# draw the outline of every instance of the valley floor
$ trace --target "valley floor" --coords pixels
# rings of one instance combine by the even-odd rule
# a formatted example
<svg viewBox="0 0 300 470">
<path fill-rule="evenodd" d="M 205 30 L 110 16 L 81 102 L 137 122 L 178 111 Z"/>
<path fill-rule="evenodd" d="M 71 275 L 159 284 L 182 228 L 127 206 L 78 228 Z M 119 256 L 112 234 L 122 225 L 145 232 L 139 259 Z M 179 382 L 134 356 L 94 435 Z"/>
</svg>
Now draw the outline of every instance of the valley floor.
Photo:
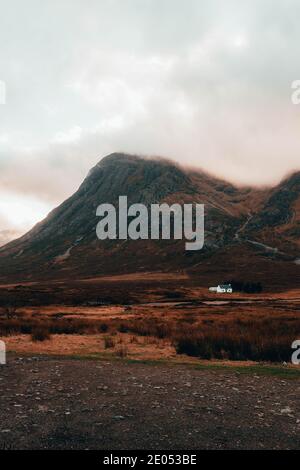
<svg viewBox="0 0 300 470">
<path fill-rule="evenodd" d="M 144 295 L 146 301 L 128 304 L 88 305 L 29 305 L 18 307 L 11 318 L 5 317 L 5 309 L 0 318 L 0 339 L 5 341 L 7 350 L 19 354 L 85 355 L 104 353 L 109 355 L 131 359 L 150 360 L 164 359 L 175 360 L 189 356 L 193 358 L 250 361 L 291 362 L 292 342 L 300 338 L 300 296 L 298 291 L 293 297 L 288 293 L 281 293 L 280 297 L 255 296 L 213 297 L 205 297 L 191 292 L 185 297 L 176 300 L 168 298 L 169 292 L 160 295 L 155 291 Z M 181 291 L 170 294 L 182 295 Z"/>
<path fill-rule="evenodd" d="M 127 360 L 91 359 L 45 356 L 34 357 L 9 354 L 7 364 L 0 367 L 0 448 L 27 449 L 245 449 L 297 449 L 300 444 L 300 384 L 299 377 L 278 374 L 274 368 L 263 374 L 254 368 L 245 373 L 238 368 L 227 368 L 201 367 L 193 365 L 135 362 Z"/>
</svg>

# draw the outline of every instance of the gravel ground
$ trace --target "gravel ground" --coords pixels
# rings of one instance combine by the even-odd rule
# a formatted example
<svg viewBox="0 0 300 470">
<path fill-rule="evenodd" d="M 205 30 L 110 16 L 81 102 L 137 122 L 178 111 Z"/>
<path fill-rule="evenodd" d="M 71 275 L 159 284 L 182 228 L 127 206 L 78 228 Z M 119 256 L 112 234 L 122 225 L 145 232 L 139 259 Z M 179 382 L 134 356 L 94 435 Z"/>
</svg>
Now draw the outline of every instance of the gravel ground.
<svg viewBox="0 0 300 470">
<path fill-rule="evenodd" d="M 88 360 L 47 357 L 23 357 L 9 356 L 7 366 L 0 366 L 0 448 L 25 449 L 104 449 L 108 450 L 123 449 L 166 449 L 295 449 L 300 447 L 300 380 L 252 374 L 241 374 L 235 371 L 210 369 L 198 369 L 181 365 L 131 363 L 124 361 Z"/>
</svg>

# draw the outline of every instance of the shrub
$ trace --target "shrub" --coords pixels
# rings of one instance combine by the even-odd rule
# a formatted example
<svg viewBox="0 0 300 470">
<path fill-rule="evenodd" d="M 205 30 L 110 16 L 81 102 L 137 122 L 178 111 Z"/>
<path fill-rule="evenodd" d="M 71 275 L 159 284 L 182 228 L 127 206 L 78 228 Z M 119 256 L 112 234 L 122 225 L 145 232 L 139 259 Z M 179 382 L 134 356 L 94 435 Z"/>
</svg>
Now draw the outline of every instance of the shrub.
<svg viewBox="0 0 300 470">
<path fill-rule="evenodd" d="M 49 332 L 46 328 L 39 328 L 35 330 L 32 333 L 31 337 L 32 341 L 37 342 L 37 341 L 41 342 L 47 340 L 48 340 L 52 337 L 51 336 Z"/>
<path fill-rule="evenodd" d="M 108 325 L 105 323 L 101 323 L 99 327 L 99 329 L 102 333 L 106 333 L 108 330 Z"/>
<path fill-rule="evenodd" d="M 225 281 L 224 284 L 231 284 L 232 287 L 234 292 L 236 291 L 248 293 L 261 293 L 263 289 L 261 282 L 246 281 L 228 280 L 230 281 Z"/>
<path fill-rule="evenodd" d="M 114 348 L 115 344 L 115 343 L 114 339 L 110 336 L 105 336 L 104 339 L 104 347 L 105 349 Z"/>
<path fill-rule="evenodd" d="M 14 318 L 16 316 L 17 312 L 17 307 L 14 305 L 6 305 L 8 306 L 2 307 L 2 309 L 3 315 L 8 319 Z"/>
<path fill-rule="evenodd" d="M 127 333 L 128 331 L 128 326 L 123 323 L 121 323 L 118 328 L 118 331 L 121 333 Z"/>
</svg>

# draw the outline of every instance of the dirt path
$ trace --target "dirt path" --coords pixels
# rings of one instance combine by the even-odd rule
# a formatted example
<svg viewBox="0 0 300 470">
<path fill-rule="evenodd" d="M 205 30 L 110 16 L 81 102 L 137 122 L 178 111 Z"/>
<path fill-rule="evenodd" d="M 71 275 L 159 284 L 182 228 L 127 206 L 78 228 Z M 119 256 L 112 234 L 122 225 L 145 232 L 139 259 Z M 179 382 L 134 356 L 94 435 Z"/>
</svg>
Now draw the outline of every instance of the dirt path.
<svg viewBox="0 0 300 470">
<path fill-rule="evenodd" d="M 201 370 L 181 365 L 144 364 L 121 361 L 60 359 L 48 357 L 33 358 L 9 356 L 7 366 L 0 366 L 0 448 L 85 449 L 185 449 L 300 448 L 300 383 L 298 379 L 242 374 L 235 371 L 207 369 Z"/>
</svg>

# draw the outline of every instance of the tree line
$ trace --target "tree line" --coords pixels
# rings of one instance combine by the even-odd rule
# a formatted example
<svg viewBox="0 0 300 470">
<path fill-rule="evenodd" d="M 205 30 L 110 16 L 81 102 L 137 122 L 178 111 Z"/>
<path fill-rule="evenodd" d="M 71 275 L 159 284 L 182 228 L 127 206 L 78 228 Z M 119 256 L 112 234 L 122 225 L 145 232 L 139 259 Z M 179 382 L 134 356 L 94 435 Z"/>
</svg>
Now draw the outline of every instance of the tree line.
<svg viewBox="0 0 300 470">
<path fill-rule="evenodd" d="M 243 292 L 248 293 L 261 293 L 263 289 L 261 282 L 244 281 L 230 280 L 225 282 L 225 284 L 231 284 L 233 291 Z"/>
</svg>

